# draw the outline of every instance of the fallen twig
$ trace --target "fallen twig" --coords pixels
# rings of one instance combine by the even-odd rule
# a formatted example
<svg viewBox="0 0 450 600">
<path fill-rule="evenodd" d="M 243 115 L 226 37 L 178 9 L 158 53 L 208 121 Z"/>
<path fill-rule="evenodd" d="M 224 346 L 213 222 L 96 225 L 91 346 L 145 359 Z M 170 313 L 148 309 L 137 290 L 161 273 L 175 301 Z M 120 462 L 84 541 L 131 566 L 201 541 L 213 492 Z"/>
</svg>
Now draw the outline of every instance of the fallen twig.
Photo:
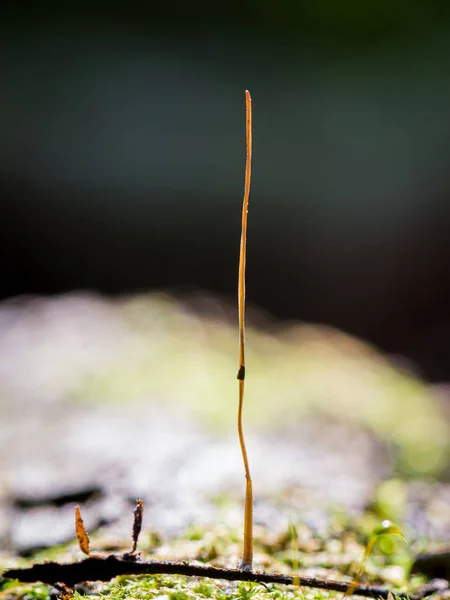
<svg viewBox="0 0 450 600">
<path fill-rule="evenodd" d="M 187 576 L 203 577 L 233 581 L 242 581 L 264 583 L 272 583 L 282 585 L 294 585 L 345 593 L 351 587 L 351 583 L 320 579 L 311 577 L 303 577 L 262 572 L 246 571 L 238 569 L 229 569 L 178 562 L 152 561 L 146 562 L 114 555 L 110 555 L 105 557 L 93 556 L 76 563 L 63 564 L 55 562 L 49 562 L 35 565 L 29 568 L 17 569 L 10 569 L 2 575 L 7 578 L 16 579 L 22 582 L 41 582 L 51 585 L 63 583 L 72 588 L 77 584 L 86 581 L 108 581 L 118 576 L 125 575 L 140 575 L 171 574 Z M 389 594 L 393 594 L 398 598 L 414 600 L 419 600 L 431 594 L 434 590 L 429 590 L 423 595 L 412 595 L 394 592 L 388 589 L 377 586 L 360 584 L 354 588 L 353 593 L 362 597 L 388 599 Z"/>
</svg>

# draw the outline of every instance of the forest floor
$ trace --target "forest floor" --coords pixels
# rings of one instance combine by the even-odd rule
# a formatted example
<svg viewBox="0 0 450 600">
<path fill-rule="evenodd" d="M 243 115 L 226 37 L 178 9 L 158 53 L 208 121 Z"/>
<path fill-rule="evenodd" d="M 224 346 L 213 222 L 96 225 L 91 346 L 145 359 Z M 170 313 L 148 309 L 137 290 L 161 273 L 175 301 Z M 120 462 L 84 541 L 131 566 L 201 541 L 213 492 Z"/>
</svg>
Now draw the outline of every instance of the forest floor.
<svg viewBox="0 0 450 600">
<path fill-rule="evenodd" d="M 0 306 L 0 407 L 1 413 L 0 570 L 48 560 L 70 561 L 82 558 L 75 540 L 73 509 L 80 503 L 93 552 L 122 552 L 129 549 L 132 509 L 137 497 L 145 501 L 144 527 L 139 546 L 144 559 L 185 560 L 235 568 L 241 554 L 244 477 L 235 425 L 237 402 L 237 333 L 231 310 L 206 297 L 182 305 L 162 296 L 143 296 L 111 302 L 92 295 L 73 295 L 51 299 L 25 299 Z M 247 393 L 244 418 L 255 497 L 255 569 L 350 581 L 372 532 L 385 518 L 395 522 L 406 536 L 379 539 L 362 579 L 412 593 L 426 580 L 420 575 L 409 575 L 415 556 L 448 548 L 450 536 L 450 492 L 449 475 L 450 407 L 446 387 L 432 388 L 404 366 L 393 363 L 363 343 L 328 328 L 292 324 L 281 328 L 256 313 L 247 335 L 248 357 Z M 116 578 L 112 583 L 90 584 L 79 590 L 106 599 L 157 597 L 163 600 L 187 600 L 191 597 L 248 599 L 334 596 L 331 592 L 160 575 Z M 50 589 L 40 584 L 26 585 L 0 579 L 1 598 L 47 598 Z"/>
</svg>

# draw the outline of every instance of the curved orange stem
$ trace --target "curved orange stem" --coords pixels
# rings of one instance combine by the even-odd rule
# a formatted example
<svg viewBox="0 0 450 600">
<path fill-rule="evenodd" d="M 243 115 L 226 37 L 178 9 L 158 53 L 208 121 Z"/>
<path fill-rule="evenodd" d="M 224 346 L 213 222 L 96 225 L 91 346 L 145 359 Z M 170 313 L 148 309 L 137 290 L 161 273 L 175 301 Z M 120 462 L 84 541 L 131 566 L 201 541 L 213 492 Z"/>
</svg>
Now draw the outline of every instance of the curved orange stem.
<svg viewBox="0 0 450 600">
<path fill-rule="evenodd" d="M 252 484 L 242 424 L 242 417 L 244 398 L 245 368 L 245 280 L 248 206 L 250 189 L 252 149 L 252 121 L 251 98 L 250 93 L 246 89 L 246 145 L 247 149 L 244 196 L 242 210 L 242 226 L 240 246 L 238 289 L 239 335 L 239 369 L 238 373 L 239 387 L 238 431 L 246 479 L 246 487 L 244 517 L 244 546 L 241 567 L 246 570 L 252 570 L 253 550 L 253 497 Z"/>
</svg>

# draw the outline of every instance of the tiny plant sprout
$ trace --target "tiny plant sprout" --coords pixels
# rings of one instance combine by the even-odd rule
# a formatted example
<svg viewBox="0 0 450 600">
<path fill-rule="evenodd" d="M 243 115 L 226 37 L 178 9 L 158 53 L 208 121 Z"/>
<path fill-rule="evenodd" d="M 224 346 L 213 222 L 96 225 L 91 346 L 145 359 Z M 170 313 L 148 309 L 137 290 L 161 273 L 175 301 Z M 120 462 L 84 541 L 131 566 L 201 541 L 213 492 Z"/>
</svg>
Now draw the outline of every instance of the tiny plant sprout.
<svg viewBox="0 0 450 600">
<path fill-rule="evenodd" d="M 252 484 L 242 424 L 242 417 L 244 398 L 245 366 L 245 279 L 248 205 L 250 188 L 252 148 L 252 122 L 251 99 L 250 93 L 246 90 L 246 163 L 244 196 L 242 210 L 242 224 L 239 259 L 238 294 L 239 334 L 239 367 L 237 376 L 239 387 L 238 423 L 238 433 L 244 466 L 246 482 L 244 517 L 244 540 L 243 555 L 239 566 L 244 570 L 251 571 L 253 558 L 253 497 Z"/>
<path fill-rule="evenodd" d="M 289 519 L 288 529 L 289 533 L 291 550 L 292 558 L 292 569 L 294 574 L 293 577 L 293 585 L 299 588 L 300 584 L 300 579 L 297 573 L 299 569 L 299 538 L 297 530 L 293 522 Z"/>
<path fill-rule="evenodd" d="M 133 512 L 132 540 L 132 550 L 129 552 L 125 552 L 121 557 L 128 560 L 139 560 L 139 553 L 136 553 L 137 549 L 137 546 L 142 527 L 143 518 L 144 510 L 144 502 L 140 499 L 136 499 L 136 506 Z"/>
<path fill-rule="evenodd" d="M 377 543 L 382 536 L 398 536 L 405 541 L 405 538 L 400 528 L 388 520 L 384 520 L 380 525 L 374 528 L 371 534 L 360 565 L 356 572 L 351 585 L 343 597 L 343 600 L 345 600 L 353 594 L 359 582 L 361 577 L 364 572 L 367 561 L 372 553 L 376 543 Z"/>
<path fill-rule="evenodd" d="M 133 542 L 131 554 L 135 554 L 139 537 L 142 528 L 142 524 L 144 509 L 144 505 L 141 499 L 136 499 L 136 505 L 135 509 L 133 513 L 134 516 L 132 532 L 132 542 Z"/>
</svg>

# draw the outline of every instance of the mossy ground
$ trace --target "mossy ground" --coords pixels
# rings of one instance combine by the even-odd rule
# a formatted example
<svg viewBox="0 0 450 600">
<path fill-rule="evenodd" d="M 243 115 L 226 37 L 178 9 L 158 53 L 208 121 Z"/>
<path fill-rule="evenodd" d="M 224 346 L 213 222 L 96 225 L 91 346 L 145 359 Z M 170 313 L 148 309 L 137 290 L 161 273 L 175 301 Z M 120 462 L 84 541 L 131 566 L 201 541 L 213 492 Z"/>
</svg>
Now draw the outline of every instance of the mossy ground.
<svg viewBox="0 0 450 600">
<path fill-rule="evenodd" d="M 272 532 L 260 527 L 255 528 L 254 570 L 288 573 L 350 581 L 355 570 L 360 564 L 373 524 L 379 518 L 371 510 L 355 522 L 341 514 L 332 519 L 326 537 L 319 536 L 301 523 L 291 523 L 286 531 Z M 94 598 L 110 600 L 157 598 L 161 600 L 188 600 L 194 598 L 207 598 L 217 600 L 259 600 L 299 598 L 316 599 L 339 597 L 339 594 L 312 589 L 213 580 L 178 576 L 160 575 L 156 576 L 123 576 L 107 583 L 91 583 L 79 587 L 74 595 L 76 600 L 87 594 Z M 139 544 L 143 559 L 182 560 L 194 561 L 232 568 L 236 566 L 241 550 L 241 532 L 236 529 L 218 525 L 208 529 L 197 526 L 190 527 L 175 539 L 163 539 L 155 532 L 144 531 Z M 394 591 L 413 592 L 423 581 L 422 577 L 409 575 L 414 550 L 396 536 L 386 536 L 379 539 L 374 552 L 365 566 L 364 582 L 385 584 Z M 81 559 L 82 556 L 75 542 L 38 553 L 29 559 L 19 559 L 6 555 L 0 558 L 2 569 L 13 565 L 27 566 L 32 563 L 53 560 L 68 562 Z M 46 600 L 51 592 L 50 588 L 41 584 L 24 584 L 4 579 L 1 583 L 0 600 Z M 91 548 L 100 553 L 122 552 L 128 549 L 127 542 L 113 543 L 99 531 L 91 539 Z"/>
<path fill-rule="evenodd" d="M 434 490 L 432 482 L 448 473 L 449 428 L 448 409 L 430 386 L 408 371 L 400 369 L 369 346 L 328 328 L 296 325 L 279 329 L 249 327 L 247 332 L 249 365 L 245 411 L 246 428 L 284 437 L 286 424 L 291 425 L 298 437 L 299 426 L 312 416 L 352 425 L 339 444 L 347 447 L 359 430 L 377 440 L 382 451 L 389 455 L 384 472 L 388 480 L 381 483 L 374 477 L 373 485 L 379 484 L 365 512 L 350 516 L 339 508 L 323 530 L 310 530 L 300 514 L 285 531 L 255 528 L 255 568 L 275 572 L 289 572 L 348 580 L 362 556 L 372 530 L 386 517 L 401 525 L 412 515 L 407 480 L 420 479 L 431 493 L 421 500 L 433 526 L 438 519 L 450 523 L 447 497 Z M 36 342 L 35 330 L 40 331 L 41 314 L 26 313 L 28 319 L 35 319 L 16 356 L 5 352 L 5 360 L 10 359 L 9 378 L 2 391 L 4 418 L 28 462 L 50 443 L 48 464 L 56 456 L 70 458 L 73 448 L 63 451 L 57 442 L 67 437 L 71 407 L 106 407 L 118 404 L 142 419 L 143 408 L 152 402 L 156 406 L 172 406 L 176 414 L 186 407 L 206 430 L 235 431 L 237 398 L 236 369 L 236 326 L 225 319 L 201 316 L 163 297 L 142 297 L 116 303 L 101 301 L 80 303 L 87 316 L 83 330 L 78 322 L 74 328 L 82 341 L 78 350 L 70 334 L 65 342 L 58 327 L 52 339 L 48 325 Z M 183 600 L 194 597 L 238 599 L 291 597 L 322 598 L 335 595 L 319 591 L 162 576 L 118 579 L 108 584 L 92 585 L 91 594 L 108 600 L 159 597 L 163 600 Z M 139 546 L 145 558 L 198 561 L 235 568 L 242 550 L 242 530 L 218 524 L 206 527 L 200 525 L 178 532 L 173 539 L 144 528 Z M 400 539 L 382 538 L 366 566 L 364 581 L 388 584 L 395 590 L 413 591 L 421 579 L 408 577 L 413 555 L 432 548 L 419 535 L 405 544 Z M 42 552 L 26 560 L 10 555 L 0 556 L 0 569 L 52 559 L 67 562 L 82 558 L 74 543 Z M 48 597 L 49 588 L 41 585 L 24 586 L 4 579 L 1 583 L 0 600 L 42 600 Z M 101 529 L 92 538 L 92 550 L 109 552 L 130 549 L 111 542 Z M 100 448 L 91 449 L 81 462 L 83 470 L 106 454 L 103 440 Z M 35 439 L 23 435 L 27 418 L 36 420 L 36 413 L 40 418 Z M 149 493 L 164 486 L 164 478 L 149 481 Z M 147 455 L 156 451 L 146 429 Z M 301 482 L 303 492 L 309 488 L 311 478 L 307 473 Z M 327 428 L 316 430 L 324 444 L 327 440 Z M 355 480 L 360 476 L 345 463 L 344 468 Z M 76 450 L 81 445 L 79 428 L 74 436 Z M 259 478 L 256 485 L 268 484 L 271 475 L 265 470 L 266 482 Z M 112 428 L 105 433 L 117 447 Z M 134 442 L 140 429 L 132 429 L 129 434 Z M 12 454 L 12 447 L 4 445 L 4 456 Z M 71 320 L 63 315 L 60 322 L 67 327 Z M 47 309 L 54 320 L 54 306 Z M 31 438 L 30 451 L 24 443 Z M 73 304 L 67 310 L 72 319 Z M 147 463 L 140 468 L 148 474 Z M 90 431 L 97 440 L 98 431 Z M 335 456 L 340 445 L 330 455 Z"/>
</svg>

